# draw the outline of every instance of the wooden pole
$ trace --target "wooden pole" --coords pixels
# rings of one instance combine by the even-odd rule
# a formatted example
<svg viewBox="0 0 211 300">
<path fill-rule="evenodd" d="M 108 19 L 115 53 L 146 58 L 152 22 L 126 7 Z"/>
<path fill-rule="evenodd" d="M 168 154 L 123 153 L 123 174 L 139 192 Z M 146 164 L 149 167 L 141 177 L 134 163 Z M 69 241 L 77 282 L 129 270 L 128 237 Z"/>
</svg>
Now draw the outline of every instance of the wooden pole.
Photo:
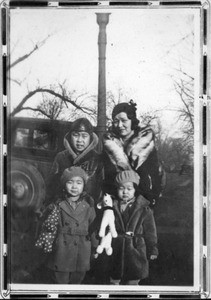
<svg viewBox="0 0 211 300">
<path fill-rule="evenodd" d="M 98 111 L 97 124 L 99 137 L 102 137 L 103 134 L 106 130 L 106 46 L 107 42 L 106 31 L 106 27 L 109 21 L 109 17 L 110 13 L 96 13 L 97 17 L 97 22 L 99 26 L 98 44 L 99 58 L 99 65 L 98 86 Z"/>
</svg>

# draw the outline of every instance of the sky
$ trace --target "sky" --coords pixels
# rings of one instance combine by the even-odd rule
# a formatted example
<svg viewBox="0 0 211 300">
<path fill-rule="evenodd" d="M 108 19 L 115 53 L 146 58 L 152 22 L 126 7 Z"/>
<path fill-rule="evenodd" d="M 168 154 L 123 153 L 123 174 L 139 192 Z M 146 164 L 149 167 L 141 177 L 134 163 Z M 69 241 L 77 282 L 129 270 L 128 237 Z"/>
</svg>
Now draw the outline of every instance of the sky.
<svg viewBox="0 0 211 300">
<path fill-rule="evenodd" d="M 198 66 L 196 62 L 196 57 L 199 46 L 199 33 L 197 29 L 199 25 L 198 12 L 190 9 L 126 9 L 122 8 L 110 9 L 80 9 L 47 8 L 43 9 L 10 9 L 10 44 L 11 62 L 33 48 L 36 43 L 43 40 L 49 35 L 45 44 L 28 59 L 11 69 L 10 79 L 17 79 L 22 81 L 21 85 L 16 84 L 13 80 L 10 81 L 11 101 L 11 108 L 15 107 L 30 90 L 34 90 L 37 86 L 46 87 L 63 82 L 69 91 L 75 90 L 75 95 L 86 94 L 88 102 L 89 96 L 97 95 L 98 87 L 98 47 L 97 42 L 99 29 L 96 19 L 96 12 L 109 12 L 109 22 L 106 29 L 107 35 L 106 58 L 106 88 L 113 93 L 116 101 L 126 101 L 133 99 L 137 104 L 139 113 L 160 109 L 162 121 L 168 129 L 173 128 L 177 120 L 176 112 L 172 112 L 172 108 L 181 106 L 181 102 L 173 87 L 171 76 L 174 72 L 174 68 L 178 68 L 182 64 L 186 72 L 198 78 Z M 194 30 L 195 43 L 194 54 L 191 55 L 187 44 L 179 42 L 187 34 Z M 41 99 L 41 95 L 36 95 L 26 104 L 36 106 Z"/>
</svg>

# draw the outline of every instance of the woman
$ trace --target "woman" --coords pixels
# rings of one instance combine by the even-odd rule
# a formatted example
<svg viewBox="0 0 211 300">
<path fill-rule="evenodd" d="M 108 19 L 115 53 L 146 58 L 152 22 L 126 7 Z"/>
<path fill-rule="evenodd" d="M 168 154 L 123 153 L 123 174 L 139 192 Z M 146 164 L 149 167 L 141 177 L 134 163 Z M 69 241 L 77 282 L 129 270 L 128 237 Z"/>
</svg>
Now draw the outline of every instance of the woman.
<svg viewBox="0 0 211 300">
<path fill-rule="evenodd" d="M 161 176 L 159 170 L 159 165 L 157 153 L 154 140 L 154 133 L 150 127 L 138 127 L 139 121 L 136 114 L 136 105 L 132 100 L 128 103 L 120 103 L 115 106 L 112 113 L 112 126 L 104 136 L 103 140 L 104 148 L 105 187 L 104 187 L 105 191 L 111 194 L 115 194 L 115 190 L 114 183 L 116 174 L 120 171 L 134 169 L 139 175 L 141 180 L 139 186 L 140 193 L 148 200 L 150 201 L 150 206 L 154 206 L 161 192 Z"/>
</svg>

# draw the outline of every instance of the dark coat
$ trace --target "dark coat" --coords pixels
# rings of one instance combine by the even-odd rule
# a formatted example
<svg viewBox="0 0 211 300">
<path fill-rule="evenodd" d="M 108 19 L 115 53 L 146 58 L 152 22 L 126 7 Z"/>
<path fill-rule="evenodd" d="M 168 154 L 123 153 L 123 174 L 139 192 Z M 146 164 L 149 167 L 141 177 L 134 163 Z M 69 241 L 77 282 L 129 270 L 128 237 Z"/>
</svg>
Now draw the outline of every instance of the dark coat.
<svg viewBox="0 0 211 300">
<path fill-rule="evenodd" d="M 56 198 L 61 197 L 62 191 L 60 181 L 61 176 L 64 170 L 72 166 L 79 166 L 84 169 L 87 173 L 89 177 L 88 181 L 86 185 L 86 192 L 94 198 L 95 202 L 98 200 L 101 190 L 101 185 L 103 178 L 103 163 L 101 160 L 100 154 L 96 151 L 96 147 L 98 143 L 98 139 L 97 135 L 93 132 L 93 138 L 90 144 L 82 153 L 77 156 L 71 146 L 69 142 L 69 134 L 65 135 L 64 142 L 65 150 L 58 153 L 55 158 L 51 169 L 47 184 L 47 205 L 51 200 Z"/>
<path fill-rule="evenodd" d="M 97 240 L 95 240 L 95 234 L 92 230 L 91 227 L 94 222 L 95 216 L 94 201 L 88 194 L 84 193 L 80 199 L 77 208 L 74 210 L 68 202 L 67 200 L 64 200 L 59 203 L 60 212 L 58 228 L 57 229 L 57 236 L 55 242 L 53 246 L 53 252 L 49 256 L 47 266 L 51 269 L 55 271 L 70 272 L 83 272 L 88 271 L 90 267 L 91 247 L 97 247 Z"/>
<path fill-rule="evenodd" d="M 120 213 L 118 200 L 114 200 L 115 223 L 118 237 L 112 239 L 113 254 L 111 258 L 111 277 L 115 279 L 134 280 L 147 278 L 149 270 L 148 261 L 148 257 L 151 255 L 158 255 L 157 242 L 157 232 L 152 210 L 148 206 L 149 202 L 142 196 L 138 196 L 135 201 L 129 209 L 127 220 L 123 220 L 122 214 Z M 127 232 L 131 232 L 135 236 L 130 236 Z"/>
<path fill-rule="evenodd" d="M 162 178 L 161 174 L 159 170 L 160 164 L 159 164 L 157 151 L 154 145 L 154 134 L 150 128 L 144 129 L 139 128 L 135 131 L 133 136 L 129 140 L 126 145 L 119 146 L 119 153 L 111 154 L 111 150 L 106 148 L 106 143 L 104 142 L 104 152 L 103 156 L 105 177 L 104 188 L 105 192 L 115 195 L 116 188 L 114 184 L 115 178 L 118 172 L 124 169 L 128 169 L 126 165 L 122 166 L 118 166 L 116 162 L 116 157 L 120 157 L 122 151 L 127 158 L 129 167 L 136 171 L 140 177 L 139 191 L 146 199 L 150 201 L 150 205 L 154 205 L 159 198 L 160 193 L 161 195 L 162 187 L 161 182 Z M 120 145 L 121 142 L 119 138 L 115 136 L 115 140 L 116 139 Z M 138 161 L 140 159 L 142 161 L 140 165 Z M 143 143 L 144 147 L 139 146 Z M 136 153 L 133 156 L 133 150 Z M 105 134 L 104 141 L 106 136 Z M 107 154 L 110 152 L 110 155 Z"/>
</svg>

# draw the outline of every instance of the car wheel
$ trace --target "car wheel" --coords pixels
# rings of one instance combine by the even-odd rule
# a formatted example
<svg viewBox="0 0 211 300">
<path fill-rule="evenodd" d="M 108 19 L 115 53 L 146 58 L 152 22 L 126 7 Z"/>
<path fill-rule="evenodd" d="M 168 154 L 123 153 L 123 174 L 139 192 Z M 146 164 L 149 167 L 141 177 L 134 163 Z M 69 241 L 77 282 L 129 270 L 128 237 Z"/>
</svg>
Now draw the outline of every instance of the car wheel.
<svg viewBox="0 0 211 300">
<path fill-rule="evenodd" d="M 45 183 L 43 178 L 40 172 L 34 166 L 29 163 L 24 162 L 20 161 L 12 161 L 8 171 L 10 176 L 9 180 L 11 188 L 11 205 L 21 208 L 29 208 L 34 210 L 38 210 L 41 206 L 45 198 Z"/>
</svg>

